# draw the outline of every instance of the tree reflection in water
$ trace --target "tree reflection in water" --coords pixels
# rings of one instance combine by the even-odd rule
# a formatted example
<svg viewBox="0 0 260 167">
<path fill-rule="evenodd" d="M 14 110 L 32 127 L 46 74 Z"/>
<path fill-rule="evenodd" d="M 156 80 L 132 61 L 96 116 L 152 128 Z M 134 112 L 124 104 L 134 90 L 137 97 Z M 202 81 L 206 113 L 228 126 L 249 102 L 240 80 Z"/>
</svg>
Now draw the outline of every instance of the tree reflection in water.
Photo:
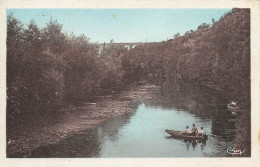
<svg viewBox="0 0 260 167">
<path fill-rule="evenodd" d="M 215 135 L 221 136 L 221 138 L 227 141 L 232 141 L 235 136 L 235 119 L 227 109 L 227 101 L 219 94 L 215 91 L 207 87 L 194 84 L 184 83 L 179 83 L 168 81 L 166 81 L 163 85 L 159 94 L 160 100 L 157 101 L 147 102 L 149 105 L 156 106 L 160 106 L 161 108 L 165 108 L 169 109 L 173 108 L 177 110 L 186 111 L 191 113 L 203 119 L 212 119 L 212 126 L 211 133 Z"/>
<path fill-rule="evenodd" d="M 22 157 L 38 157 L 36 158 L 45 157 L 61 157 L 65 158 L 72 157 L 100 157 L 102 153 L 102 148 L 104 137 L 108 137 L 110 140 L 115 141 L 118 139 L 118 132 L 123 125 L 128 123 L 130 119 L 135 113 L 134 111 L 130 113 L 124 114 L 110 119 L 99 125 L 98 126 L 80 133 L 71 136 L 58 142 L 59 143 L 40 147 L 25 155 Z"/>
<path fill-rule="evenodd" d="M 134 112 L 131 112 L 121 115 L 118 116 L 110 119 L 104 122 L 100 127 L 100 131 L 99 133 L 104 136 L 107 136 L 111 141 L 115 141 L 114 142 L 118 140 L 118 132 L 123 126 L 129 122 L 131 117 L 136 113 L 136 111 L 132 111 Z"/>
<path fill-rule="evenodd" d="M 93 128 L 72 136 L 59 142 L 58 144 L 41 147 L 26 155 L 26 157 L 147 157 L 170 156 L 226 156 L 226 146 L 233 145 L 235 134 L 235 126 L 236 122 L 228 120 L 234 119 L 228 111 L 226 106 L 227 102 L 223 97 L 210 89 L 196 85 L 173 83 L 167 81 L 161 88 L 161 91 L 151 90 L 158 98 L 149 99 L 143 101 L 136 111 L 131 112 L 112 118 Z M 180 130 L 183 123 L 183 131 L 187 123 L 192 124 L 196 120 L 201 123 L 199 124 L 209 128 L 207 133 L 210 137 L 206 148 L 206 143 L 192 142 L 180 142 L 175 139 L 169 142 L 162 140 L 164 134 L 164 128 L 169 127 L 180 128 L 174 130 Z M 142 149 L 145 145 L 147 149 Z"/>
</svg>

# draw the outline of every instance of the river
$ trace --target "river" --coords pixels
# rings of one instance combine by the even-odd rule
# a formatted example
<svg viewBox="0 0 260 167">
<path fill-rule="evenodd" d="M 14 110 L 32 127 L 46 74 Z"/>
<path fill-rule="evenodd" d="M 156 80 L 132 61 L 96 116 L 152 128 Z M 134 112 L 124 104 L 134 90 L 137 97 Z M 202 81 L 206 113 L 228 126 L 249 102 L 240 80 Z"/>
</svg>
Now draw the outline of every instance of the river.
<svg viewBox="0 0 260 167">
<path fill-rule="evenodd" d="M 131 112 L 111 118 L 100 124 L 92 128 L 73 135 L 62 140 L 57 143 L 40 147 L 24 155 L 24 157 L 113 157 L 117 158 L 124 157 L 225 157 L 232 156 L 226 152 L 227 148 L 234 146 L 236 134 L 236 117 L 231 114 L 227 109 L 227 101 L 219 94 L 208 88 L 196 85 L 165 82 L 160 90 L 149 90 L 159 98 L 155 99 L 148 99 L 139 101 L 138 105 L 133 112 Z M 208 137 L 207 143 L 184 142 L 184 141 L 171 138 L 165 131 L 165 129 L 184 130 L 186 125 L 191 127 L 193 123 L 199 128 L 203 126 Z"/>
</svg>

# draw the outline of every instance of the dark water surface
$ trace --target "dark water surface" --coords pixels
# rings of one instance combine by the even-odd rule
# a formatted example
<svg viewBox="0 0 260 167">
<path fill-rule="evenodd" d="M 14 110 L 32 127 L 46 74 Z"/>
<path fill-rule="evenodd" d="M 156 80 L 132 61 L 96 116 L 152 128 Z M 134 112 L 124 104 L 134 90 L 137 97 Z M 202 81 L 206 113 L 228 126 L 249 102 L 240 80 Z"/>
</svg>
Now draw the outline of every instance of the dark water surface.
<svg viewBox="0 0 260 167">
<path fill-rule="evenodd" d="M 151 91 L 159 98 L 155 100 L 147 100 L 141 101 L 136 110 L 132 112 L 112 118 L 93 128 L 67 138 L 62 140 L 58 144 L 40 147 L 29 153 L 24 157 L 205 157 L 220 156 L 224 157 L 229 156 L 226 151 L 228 147 L 233 147 L 236 134 L 236 127 L 235 129 L 236 120 L 234 116 L 228 111 L 226 106 L 227 102 L 224 98 L 208 88 L 186 84 L 180 84 L 167 82 L 162 86 L 160 91 Z M 181 130 L 185 130 L 186 125 L 191 126 L 194 122 L 198 128 L 203 126 L 208 136 L 207 143 L 193 143 L 187 142 L 167 137 L 169 136 L 164 129 Z"/>
</svg>

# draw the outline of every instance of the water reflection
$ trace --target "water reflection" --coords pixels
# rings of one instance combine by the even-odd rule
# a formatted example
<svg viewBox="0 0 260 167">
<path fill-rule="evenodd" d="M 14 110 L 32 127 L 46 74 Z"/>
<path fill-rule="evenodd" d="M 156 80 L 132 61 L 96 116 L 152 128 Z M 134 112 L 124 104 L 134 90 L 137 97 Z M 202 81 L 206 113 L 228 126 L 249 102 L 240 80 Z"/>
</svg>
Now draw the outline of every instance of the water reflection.
<svg viewBox="0 0 260 167">
<path fill-rule="evenodd" d="M 136 112 L 132 112 L 112 118 L 96 127 L 69 137 L 60 141 L 59 143 L 40 147 L 23 156 L 26 157 L 65 157 L 63 158 L 72 157 L 100 157 L 102 153 L 102 149 L 104 141 L 108 139 L 114 142 L 118 141 L 118 132 L 123 125 L 128 123 L 130 119 Z"/>
<path fill-rule="evenodd" d="M 229 121 L 234 119 L 230 113 L 226 110 L 226 101 L 218 94 L 207 88 L 194 85 L 172 83 L 167 81 L 162 87 L 160 91 L 150 90 L 159 97 L 154 100 L 144 100 L 137 108 L 135 112 L 131 112 L 108 120 L 101 124 L 91 129 L 72 136 L 59 142 L 58 144 L 41 147 L 26 155 L 26 157 L 192 157 L 215 156 L 227 156 L 226 149 L 231 146 L 233 146 L 235 134 L 235 121 Z M 164 130 L 169 129 L 184 131 L 186 125 L 190 126 L 194 123 L 199 127 L 203 126 L 209 138 L 206 143 L 177 140 L 167 136 Z"/>
<path fill-rule="evenodd" d="M 231 113 L 227 111 L 227 102 L 221 95 L 209 88 L 197 85 L 193 85 L 185 83 L 178 83 L 167 81 L 162 86 L 161 94 L 161 98 L 160 105 L 169 108 L 174 108 L 178 110 L 184 110 L 194 114 L 202 119 L 211 119 L 212 121 L 211 133 L 220 136 L 224 139 L 228 141 L 232 141 L 235 136 L 235 122 L 234 124 L 235 118 L 231 114 Z"/>
<path fill-rule="evenodd" d="M 99 126 L 99 134 L 103 136 L 107 136 L 111 141 L 116 142 L 118 139 L 118 132 L 125 124 L 129 123 L 131 116 L 132 116 L 136 113 L 134 112 L 130 113 L 127 113 L 114 118 L 110 119 L 109 120 L 104 122 L 103 124 Z"/>
<path fill-rule="evenodd" d="M 96 130 L 92 129 L 87 132 L 89 133 L 80 133 L 76 135 L 70 137 L 66 139 L 62 140 L 57 144 L 48 145 L 46 146 L 40 147 L 24 156 L 25 157 L 62 157 L 66 158 L 71 157 L 99 157 L 100 155 L 101 145 L 100 140 L 93 140 L 91 139 L 96 139 L 98 138 L 98 134 Z"/>
</svg>

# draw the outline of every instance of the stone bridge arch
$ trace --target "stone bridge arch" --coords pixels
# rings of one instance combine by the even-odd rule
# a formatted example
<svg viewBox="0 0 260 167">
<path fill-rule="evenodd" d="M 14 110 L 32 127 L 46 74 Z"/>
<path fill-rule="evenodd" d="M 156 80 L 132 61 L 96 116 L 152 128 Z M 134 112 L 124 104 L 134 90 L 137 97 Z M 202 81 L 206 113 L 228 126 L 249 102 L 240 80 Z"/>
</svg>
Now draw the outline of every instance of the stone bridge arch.
<svg viewBox="0 0 260 167">
<path fill-rule="evenodd" d="M 107 43 L 103 42 L 105 43 L 100 43 L 98 44 L 99 48 L 99 55 L 102 51 L 102 50 L 110 45 L 114 45 L 124 47 L 122 48 L 127 48 L 129 50 L 134 48 L 139 45 L 146 44 L 147 44 L 147 42 L 145 43 L 140 42 L 126 43 Z M 157 43 L 155 42 L 148 42 L 151 43 Z"/>
</svg>

